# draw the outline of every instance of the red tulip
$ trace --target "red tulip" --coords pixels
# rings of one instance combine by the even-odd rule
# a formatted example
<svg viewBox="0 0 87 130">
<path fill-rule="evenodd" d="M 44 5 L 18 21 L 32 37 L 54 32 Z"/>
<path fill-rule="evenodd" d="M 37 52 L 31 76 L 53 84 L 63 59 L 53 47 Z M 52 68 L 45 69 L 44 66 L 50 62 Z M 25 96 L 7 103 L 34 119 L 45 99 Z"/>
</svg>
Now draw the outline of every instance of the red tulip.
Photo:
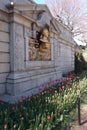
<svg viewBox="0 0 87 130">
<path fill-rule="evenodd" d="M 57 93 L 57 90 L 55 90 L 55 93 Z"/>
<path fill-rule="evenodd" d="M 30 98 L 29 97 L 27 101 L 30 102 Z"/>
<path fill-rule="evenodd" d="M 57 103 L 57 100 L 55 99 L 54 98 L 53 103 Z"/>
<path fill-rule="evenodd" d="M 20 119 L 23 115 L 21 114 L 19 114 Z"/>
<path fill-rule="evenodd" d="M 21 103 L 23 102 L 23 99 L 18 99 L 18 102 Z"/>
<path fill-rule="evenodd" d="M 2 102 L 2 98 L 0 98 L 0 102 Z"/>
<path fill-rule="evenodd" d="M 12 106 L 12 110 L 14 111 L 15 110 L 15 106 Z"/>
<path fill-rule="evenodd" d="M 50 120 L 51 118 L 51 116 L 49 115 L 47 115 L 47 119 Z"/>
<path fill-rule="evenodd" d="M 6 124 L 4 124 L 4 129 L 7 129 L 8 125 Z"/>
</svg>

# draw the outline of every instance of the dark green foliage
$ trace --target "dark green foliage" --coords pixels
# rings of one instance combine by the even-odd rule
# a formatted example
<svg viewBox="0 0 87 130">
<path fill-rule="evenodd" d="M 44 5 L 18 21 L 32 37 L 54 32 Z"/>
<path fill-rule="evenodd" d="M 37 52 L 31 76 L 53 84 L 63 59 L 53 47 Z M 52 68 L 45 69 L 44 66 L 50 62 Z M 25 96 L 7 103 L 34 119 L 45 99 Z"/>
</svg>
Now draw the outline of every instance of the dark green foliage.
<svg viewBox="0 0 87 130">
<path fill-rule="evenodd" d="M 82 49 L 78 49 L 77 51 L 76 49 L 75 56 L 75 72 L 82 72 L 82 71 L 87 69 L 87 63 L 84 58 L 83 54 L 83 50 Z"/>
<path fill-rule="evenodd" d="M 79 48 L 85 50 L 87 49 L 87 44 L 86 46 L 80 45 Z"/>
</svg>

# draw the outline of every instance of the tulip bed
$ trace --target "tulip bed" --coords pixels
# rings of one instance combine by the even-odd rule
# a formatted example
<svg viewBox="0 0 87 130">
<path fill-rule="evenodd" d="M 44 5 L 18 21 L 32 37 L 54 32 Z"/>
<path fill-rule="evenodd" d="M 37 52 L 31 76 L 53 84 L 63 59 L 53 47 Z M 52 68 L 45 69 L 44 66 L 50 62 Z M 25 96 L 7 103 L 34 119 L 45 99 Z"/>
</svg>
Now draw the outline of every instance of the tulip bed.
<svg viewBox="0 0 87 130">
<path fill-rule="evenodd" d="M 68 75 L 66 78 L 62 79 L 57 79 L 56 81 L 48 82 L 47 84 L 43 84 L 39 89 L 39 93 L 30 97 L 26 98 L 24 96 L 19 99 L 17 103 L 13 104 L 8 103 L 4 103 L 1 99 L 0 102 L 0 130 L 64 130 L 64 129 L 71 117 L 72 116 L 73 116 L 72 112 L 70 112 L 77 99 L 78 96 L 84 93 L 87 89 L 87 74 L 85 73 L 84 73 L 79 76 L 72 74 Z"/>
</svg>

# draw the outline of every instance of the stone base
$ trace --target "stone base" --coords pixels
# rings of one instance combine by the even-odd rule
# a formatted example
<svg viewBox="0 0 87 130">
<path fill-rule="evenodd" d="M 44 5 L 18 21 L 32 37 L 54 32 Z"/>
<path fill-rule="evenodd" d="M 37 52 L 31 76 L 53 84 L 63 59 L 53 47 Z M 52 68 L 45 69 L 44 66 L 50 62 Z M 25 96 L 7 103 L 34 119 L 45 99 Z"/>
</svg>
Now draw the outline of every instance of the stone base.
<svg viewBox="0 0 87 130">
<path fill-rule="evenodd" d="M 38 92 L 38 88 L 42 86 L 42 84 L 46 83 L 50 81 L 58 79 L 62 77 L 62 75 L 61 71 L 57 71 L 57 70 L 53 68 L 51 68 L 47 69 L 37 70 L 25 72 L 20 72 L 10 73 L 10 74 L 7 79 L 7 84 L 6 86 L 7 94 L 12 96 L 23 95 L 25 94 L 23 93 L 29 92 L 31 94 L 36 92 L 37 90 Z"/>
<path fill-rule="evenodd" d="M 20 100 L 23 95 L 26 99 L 28 96 L 32 96 L 32 94 L 35 94 L 39 92 L 39 89 L 38 88 L 34 88 L 34 89 L 26 91 L 26 92 L 16 95 L 12 96 L 14 95 L 5 94 L 1 96 L 0 95 L 0 99 L 2 99 L 2 101 L 12 103 L 14 103 L 18 101 L 19 98 Z"/>
<path fill-rule="evenodd" d="M 5 94 L 5 83 L 0 83 L 0 95 L 1 95 Z"/>
</svg>

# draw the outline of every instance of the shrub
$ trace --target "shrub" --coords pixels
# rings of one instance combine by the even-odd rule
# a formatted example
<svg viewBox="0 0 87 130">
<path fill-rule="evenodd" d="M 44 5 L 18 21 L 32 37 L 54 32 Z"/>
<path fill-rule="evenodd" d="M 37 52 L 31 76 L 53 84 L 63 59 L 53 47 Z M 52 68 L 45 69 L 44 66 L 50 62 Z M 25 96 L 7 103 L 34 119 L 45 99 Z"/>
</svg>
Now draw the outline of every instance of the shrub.
<svg viewBox="0 0 87 130">
<path fill-rule="evenodd" d="M 76 49 L 75 56 L 75 72 L 80 72 L 86 69 L 87 69 L 87 60 L 86 62 L 84 53 L 82 49 L 78 49 L 77 51 Z M 86 51 L 85 53 L 87 53 Z"/>
</svg>

